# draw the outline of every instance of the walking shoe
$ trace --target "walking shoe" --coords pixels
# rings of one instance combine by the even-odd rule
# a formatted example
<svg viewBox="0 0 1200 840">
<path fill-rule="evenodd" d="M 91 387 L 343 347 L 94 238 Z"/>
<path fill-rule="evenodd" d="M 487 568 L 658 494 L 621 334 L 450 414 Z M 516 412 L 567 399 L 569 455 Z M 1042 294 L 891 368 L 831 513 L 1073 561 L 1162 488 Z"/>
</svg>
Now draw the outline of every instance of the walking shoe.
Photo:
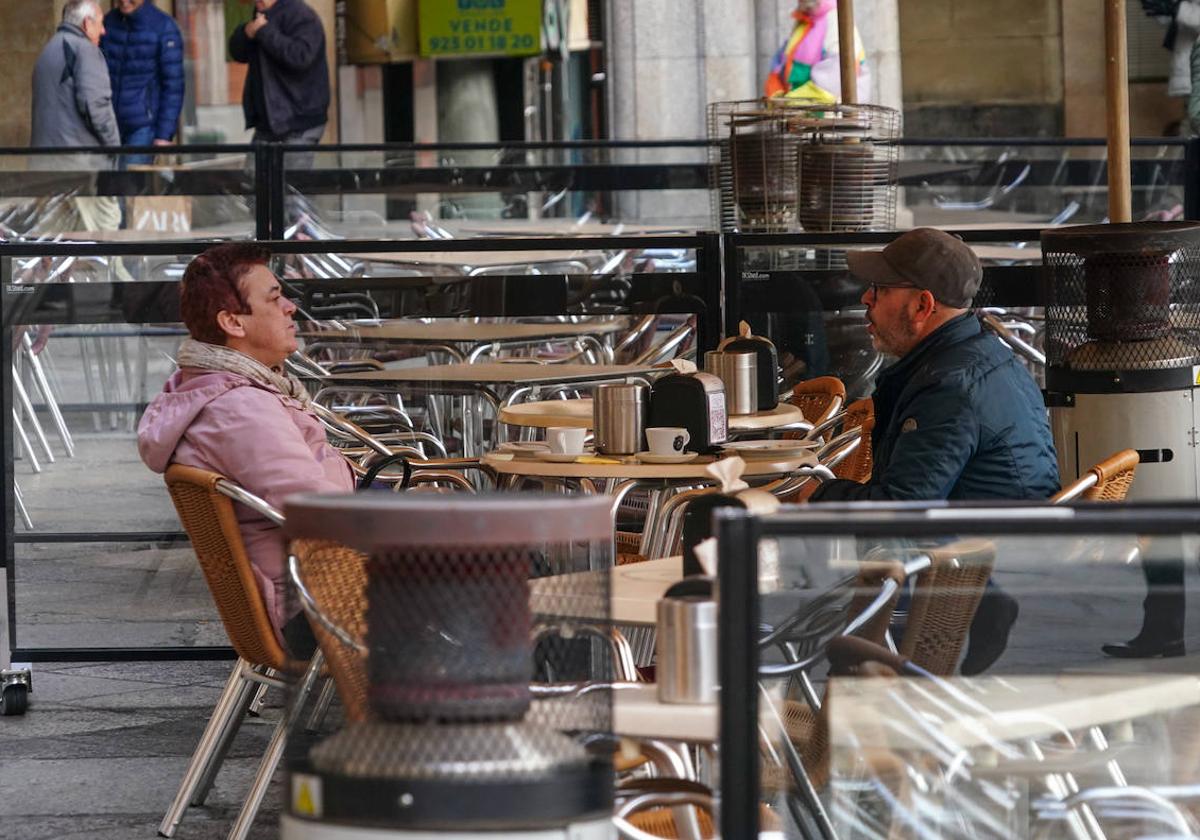
<svg viewBox="0 0 1200 840">
<path fill-rule="evenodd" d="M 981 600 L 979 608 L 971 625 L 966 654 L 960 666 L 960 673 L 965 676 L 972 676 L 983 672 L 998 660 L 1005 650 L 1011 629 L 1017 618 L 1019 611 L 1017 600 L 999 590 L 989 593 Z"/>
<path fill-rule="evenodd" d="M 1183 639 L 1173 639 L 1169 640 L 1144 637 L 1140 634 L 1136 637 L 1126 642 L 1105 644 L 1101 648 L 1104 654 L 1117 658 L 1131 658 L 1177 657 L 1185 655 L 1185 647 Z"/>
</svg>

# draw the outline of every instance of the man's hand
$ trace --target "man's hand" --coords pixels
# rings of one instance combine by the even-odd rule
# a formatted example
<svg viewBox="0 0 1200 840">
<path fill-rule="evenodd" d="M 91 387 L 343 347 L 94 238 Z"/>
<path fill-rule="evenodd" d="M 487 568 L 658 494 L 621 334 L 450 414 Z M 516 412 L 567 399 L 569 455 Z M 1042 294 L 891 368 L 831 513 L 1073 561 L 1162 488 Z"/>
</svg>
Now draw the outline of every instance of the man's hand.
<svg viewBox="0 0 1200 840">
<path fill-rule="evenodd" d="M 267 25 L 268 21 L 265 15 L 261 13 L 257 13 L 252 21 L 248 22 L 245 26 L 244 30 L 246 37 L 252 39 L 256 36 L 257 32 Z"/>
<path fill-rule="evenodd" d="M 159 138 L 153 140 L 153 146 L 168 146 L 173 145 L 172 141 L 170 140 Z"/>
</svg>

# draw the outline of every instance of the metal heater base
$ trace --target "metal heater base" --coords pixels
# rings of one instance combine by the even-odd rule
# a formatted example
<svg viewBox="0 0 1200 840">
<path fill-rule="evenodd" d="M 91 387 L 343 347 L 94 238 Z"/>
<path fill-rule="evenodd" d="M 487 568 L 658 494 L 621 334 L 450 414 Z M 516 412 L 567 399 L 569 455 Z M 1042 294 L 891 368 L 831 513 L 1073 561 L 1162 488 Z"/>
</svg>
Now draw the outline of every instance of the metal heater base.
<svg viewBox="0 0 1200 840">
<path fill-rule="evenodd" d="M 281 840 L 498 840 L 503 837 L 507 840 L 613 840 L 615 833 L 612 821 L 607 817 L 574 823 L 559 828 L 538 830 L 452 831 L 407 830 L 390 828 L 371 828 L 337 825 L 296 818 L 285 813 L 281 818 Z"/>
<path fill-rule="evenodd" d="M 1197 446 L 1197 429 L 1200 425 L 1196 395 L 1199 388 L 1143 393 L 1074 394 L 1074 407 L 1056 407 L 1049 410 L 1063 484 L 1073 481 L 1092 466 L 1120 450 L 1130 448 L 1138 450 L 1142 460 L 1127 498 L 1132 501 L 1200 499 L 1200 450 Z"/>
</svg>

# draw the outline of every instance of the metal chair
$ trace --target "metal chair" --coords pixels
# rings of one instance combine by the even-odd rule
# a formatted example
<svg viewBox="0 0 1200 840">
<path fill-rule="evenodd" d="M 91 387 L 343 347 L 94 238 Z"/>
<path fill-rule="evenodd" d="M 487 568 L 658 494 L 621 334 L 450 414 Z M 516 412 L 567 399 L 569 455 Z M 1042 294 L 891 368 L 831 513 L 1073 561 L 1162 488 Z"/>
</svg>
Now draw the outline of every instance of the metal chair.
<svg viewBox="0 0 1200 840">
<path fill-rule="evenodd" d="M 1076 500 L 1091 501 L 1123 501 L 1132 485 L 1140 458 L 1136 450 L 1126 449 L 1118 452 L 1092 467 L 1076 481 L 1062 489 L 1050 499 L 1050 504 L 1062 504 Z"/>
<path fill-rule="evenodd" d="M 296 701 L 278 722 L 250 789 L 229 835 L 229 840 L 245 840 L 283 751 L 286 734 L 295 724 L 321 668 L 323 657 L 319 650 L 308 663 L 293 659 L 278 641 L 242 542 L 233 500 L 250 507 L 281 526 L 283 515 L 259 498 L 215 473 L 174 463 L 166 470 L 165 481 L 180 519 L 189 536 L 229 639 L 239 657 L 185 772 L 181 785 L 159 828 L 159 835 L 172 837 L 189 804 L 202 805 L 259 685 L 282 687 L 295 681 Z"/>
</svg>

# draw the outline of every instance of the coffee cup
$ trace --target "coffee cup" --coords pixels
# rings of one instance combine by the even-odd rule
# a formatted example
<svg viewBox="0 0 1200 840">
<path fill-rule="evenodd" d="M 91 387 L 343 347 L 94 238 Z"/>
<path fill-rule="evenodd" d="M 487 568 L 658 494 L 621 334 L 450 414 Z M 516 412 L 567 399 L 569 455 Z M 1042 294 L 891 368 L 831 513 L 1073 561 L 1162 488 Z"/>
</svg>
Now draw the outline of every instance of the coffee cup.
<svg viewBox="0 0 1200 840">
<path fill-rule="evenodd" d="M 552 453 L 567 454 L 582 454 L 587 431 L 585 428 L 560 427 L 548 427 L 546 431 L 546 439 Z"/>
<path fill-rule="evenodd" d="M 683 453 L 687 444 L 690 440 L 689 432 L 683 427 L 655 427 L 646 429 L 646 436 L 650 452 L 655 455 L 678 455 Z"/>
</svg>

